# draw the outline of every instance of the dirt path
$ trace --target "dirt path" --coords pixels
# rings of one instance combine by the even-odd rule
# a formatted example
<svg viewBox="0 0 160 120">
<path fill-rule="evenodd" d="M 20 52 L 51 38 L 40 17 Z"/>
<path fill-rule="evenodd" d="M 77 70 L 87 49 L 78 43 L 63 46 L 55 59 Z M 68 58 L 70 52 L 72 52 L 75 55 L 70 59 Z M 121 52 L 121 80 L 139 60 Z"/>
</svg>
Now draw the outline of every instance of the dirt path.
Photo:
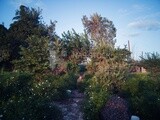
<svg viewBox="0 0 160 120">
<path fill-rule="evenodd" d="M 61 101 L 55 102 L 54 103 L 55 105 L 59 107 L 62 111 L 63 116 L 63 120 L 83 120 L 83 114 L 81 110 L 81 104 L 84 99 L 84 95 L 83 93 L 79 93 L 78 90 L 73 90 L 71 93 L 71 97 L 69 99 Z"/>
</svg>

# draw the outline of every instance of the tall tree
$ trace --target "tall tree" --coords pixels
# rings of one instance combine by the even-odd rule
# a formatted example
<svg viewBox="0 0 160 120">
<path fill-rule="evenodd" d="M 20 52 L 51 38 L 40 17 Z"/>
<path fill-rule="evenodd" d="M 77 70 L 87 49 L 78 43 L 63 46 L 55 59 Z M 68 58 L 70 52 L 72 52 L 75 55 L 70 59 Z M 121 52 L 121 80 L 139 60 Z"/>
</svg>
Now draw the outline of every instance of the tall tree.
<svg viewBox="0 0 160 120">
<path fill-rule="evenodd" d="M 47 32 L 46 26 L 42 23 L 41 18 L 41 10 L 39 9 L 31 8 L 31 9 L 25 6 L 21 5 L 19 10 L 17 10 L 14 19 L 13 17 L 14 22 L 10 25 L 9 32 L 9 37 L 11 41 L 11 59 L 12 60 L 19 58 L 20 56 L 19 54 L 20 50 L 19 46 L 27 47 L 28 45 L 26 40 L 28 37 L 29 36 L 34 35 L 43 36 L 47 36 L 48 30 Z"/>
<path fill-rule="evenodd" d="M 10 69 L 11 68 L 13 67 L 12 61 L 20 59 L 21 55 L 20 53 L 21 51 L 20 46 L 23 47 L 27 48 L 29 46 L 28 39 L 27 41 L 28 37 L 29 37 L 34 35 L 38 37 L 51 37 L 48 39 L 54 39 L 55 33 L 55 26 L 56 22 L 54 21 L 53 23 L 52 20 L 50 25 L 46 25 L 42 20 L 41 11 L 43 10 L 32 8 L 31 8 L 21 5 L 19 9 L 16 11 L 15 16 L 13 19 L 14 21 L 10 26 L 10 27 L 7 34 L 9 42 L 9 48 L 10 52 L 9 56 L 9 60 L 8 60 L 11 65 Z"/>
<path fill-rule="evenodd" d="M 114 38 L 116 37 L 116 28 L 114 26 L 113 22 L 109 20 L 104 17 L 102 17 L 96 13 L 92 15 L 91 14 L 90 20 L 87 16 L 83 16 L 82 21 L 83 24 L 85 29 L 90 36 L 92 40 L 96 41 L 96 43 L 100 45 L 104 43 L 109 45 L 110 46 L 114 47 L 115 42 Z"/>
<path fill-rule="evenodd" d="M 0 24 L 0 69 L 3 68 L 4 69 L 8 69 L 10 66 L 9 60 L 10 52 L 11 51 L 10 48 L 10 42 L 8 38 L 8 31 L 7 27 L 6 29 L 4 25 Z"/>
</svg>

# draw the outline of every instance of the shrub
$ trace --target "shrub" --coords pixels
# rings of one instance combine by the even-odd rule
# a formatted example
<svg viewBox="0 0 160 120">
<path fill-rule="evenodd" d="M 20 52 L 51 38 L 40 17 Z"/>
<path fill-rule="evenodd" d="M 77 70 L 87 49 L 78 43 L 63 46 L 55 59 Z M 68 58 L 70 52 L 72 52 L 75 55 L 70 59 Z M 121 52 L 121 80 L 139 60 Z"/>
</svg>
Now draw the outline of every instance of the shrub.
<svg viewBox="0 0 160 120">
<path fill-rule="evenodd" d="M 100 110 L 104 105 L 107 101 L 109 96 L 113 94 L 117 94 L 121 89 L 122 86 L 125 82 L 128 75 L 129 64 L 128 63 L 127 58 L 130 53 L 127 49 L 119 49 L 121 48 L 115 49 L 104 44 L 105 45 L 100 45 L 99 47 L 95 47 L 91 53 L 91 61 L 88 65 L 87 63 L 87 72 L 93 76 L 92 78 L 88 80 L 88 86 L 86 90 L 86 93 L 87 99 L 85 103 L 84 111 L 85 115 L 85 119 L 90 120 L 99 120 L 99 114 Z"/>
<path fill-rule="evenodd" d="M 84 118 L 87 120 L 99 120 L 99 114 L 100 110 L 107 100 L 107 99 L 109 96 L 108 92 L 105 86 L 101 86 L 100 84 L 97 84 L 98 82 L 97 78 L 93 78 L 95 77 L 91 78 L 88 82 L 89 82 L 89 85 L 87 89 L 86 90 L 86 95 L 87 97 L 85 102 L 84 103 Z"/>
<path fill-rule="evenodd" d="M 61 120 L 62 118 L 61 111 L 57 108 L 54 106 L 49 105 L 49 101 L 57 97 L 58 93 L 62 92 L 57 90 L 54 84 L 55 80 L 54 78 L 49 80 L 45 79 L 45 78 L 40 80 L 42 81 L 37 81 L 31 74 L 27 73 L 4 73 L 0 75 L 0 91 L 1 95 L 0 100 L 1 105 L 0 108 L 0 114 L 3 119 L 7 119 L 8 120 L 12 119 L 16 120 L 23 119 L 34 119 L 36 120 L 43 119 L 52 120 L 50 119 Z M 59 85 L 59 89 L 63 87 L 63 85 Z"/>
<path fill-rule="evenodd" d="M 41 119 L 52 120 L 54 118 L 56 120 L 61 120 L 62 118 L 61 111 L 57 108 L 54 106 L 50 106 L 42 99 L 36 96 L 20 97 L 14 96 L 7 101 L 6 102 L 2 102 L 2 111 L 1 115 L 3 115 L 3 118 L 7 120 L 14 119 L 14 120 L 25 119 L 32 119 L 37 120 Z"/>
<path fill-rule="evenodd" d="M 0 100 L 7 100 L 11 97 L 15 95 L 18 96 L 25 96 L 30 95 L 30 89 L 31 85 L 32 75 L 27 73 L 20 74 L 16 73 L 4 73 L 0 75 L 0 82 L 1 98 Z"/>
<path fill-rule="evenodd" d="M 147 71 L 151 73 L 151 74 L 154 78 L 154 80 L 157 76 L 158 75 L 160 74 L 160 54 L 156 53 L 146 53 L 146 55 L 145 56 L 141 56 L 141 61 L 140 61 L 142 66 L 147 69 Z"/>
<path fill-rule="evenodd" d="M 53 76 L 46 76 L 45 80 L 46 79 L 48 81 L 49 81 L 51 87 L 48 88 L 46 85 L 46 90 L 48 91 L 47 94 L 55 94 L 53 95 L 52 96 L 52 100 L 55 100 L 64 99 L 68 97 L 66 91 L 66 90 L 71 89 L 71 90 L 76 88 L 76 84 L 77 76 L 72 73 L 68 74 L 64 74 L 60 76 L 61 75 Z"/>
<path fill-rule="evenodd" d="M 160 119 L 159 115 L 160 111 L 160 97 L 159 86 L 160 84 L 156 81 L 152 80 L 148 75 L 144 74 L 133 74 L 135 75 L 131 75 L 126 84 L 123 88 L 123 89 L 127 95 L 129 100 L 131 104 L 132 115 L 133 114 L 138 115 L 143 120 L 158 120 Z"/>
</svg>

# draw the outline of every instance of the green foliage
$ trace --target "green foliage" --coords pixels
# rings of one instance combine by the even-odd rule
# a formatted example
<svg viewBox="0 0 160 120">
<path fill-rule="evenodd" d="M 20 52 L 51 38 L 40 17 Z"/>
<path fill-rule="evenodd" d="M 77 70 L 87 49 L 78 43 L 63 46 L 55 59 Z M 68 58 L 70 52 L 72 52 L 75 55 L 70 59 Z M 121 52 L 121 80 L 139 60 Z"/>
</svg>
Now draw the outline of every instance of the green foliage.
<svg viewBox="0 0 160 120">
<path fill-rule="evenodd" d="M 55 23 L 57 22 L 51 22 L 49 26 L 42 22 L 41 11 L 40 9 L 31 8 L 21 5 L 19 9 L 16 11 L 15 16 L 13 19 L 14 20 L 12 24 L 10 24 L 10 26 L 8 30 L 2 25 L 0 25 L 0 63 L 0 67 L 4 67 L 10 69 L 8 70 L 12 70 L 13 66 L 12 61 L 15 60 L 19 59 L 21 57 L 20 53 L 21 51 L 20 47 L 28 47 L 28 43 L 27 38 L 34 35 L 39 37 L 50 37 L 50 40 L 56 34 L 54 33 L 55 27 Z"/>
<path fill-rule="evenodd" d="M 84 108 L 85 118 L 88 120 L 99 120 L 99 112 L 106 102 L 109 96 L 113 94 L 119 94 L 117 93 L 121 91 L 122 86 L 126 81 L 126 79 L 128 75 L 129 65 L 127 60 L 128 56 L 131 53 L 126 49 L 119 49 L 121 48 L 115 49 L 105 44 L 104 44 L 94 48 L 91 53 L 91 61 L 87 66 L 87 71 L 88 73 L 93 75 L 93 77 L 92 78 L 88 80 L 88 86 L 86 90 L 87 100 L 85 103 Z"/>
<path fill-rule="evenodd" d="M 20 97 L 16 96 L 12 96 L 8 101 L 4 102 L 2 102 L 1 111 L 2 109 L 1 115 L 3 115 L 3 118 L 7 120 L 14 119 L 14 120 L 25 119 L 32 119 L 37 120 L 41 119 L 50 120 L 54 119 L 56 120 L 60 120 L 62 119 L 62 115 L 60 110 L 56 107 L 52 105 L 47 104 L 43 99 L 34 96 Z"/>
<path fill-rule="evenodd" d="M 71 89 L 75 89 L 77 76 L 71 73 L 60 76 L 46 75 L 43 76 L 40 80 L 36 78 L 33 74 L 25 73 L 3 73 L 1 74 L 0 75 L 0 104 L 1 102 L 0 111 L 0 115 L 3 115 L 4 120 L 5 119 L 16 119 L 14 120 L 23 119 L 34 119 L 36 120 L 43 119 L 52 120 L 50 119 L 61 120 L 62 116 L 60 111 L 57 107 L 49 104 L 55 100 L 57 100 L 64 99 L 68 97 L 68 95 L 65 90 Z"/>
<path fill-rule="evenodd" d="M 66 47 L 65 49 L 67 53 L 67 56 L 69 56 L 76 52 L 76 53 L 80 54 L 81 53 L 84 55 L 86 51 L 87 53 L 90 48 L 90 43 L 86 34 L 80 34 L 76 33 L 76 32 L 73 28 L 72 31 L 68 31 L 66 34 L 65 32 L 61 35 L 63 36 L 62 40 L 64 41 L 64 47 Z"/>
<path fill-rule="evenodd" d="M 57 100 L 64 99 L 68 97 L 66 93 L 66 90 L 71 90 L 76 88 L 76 84 L 77 76 L 76 76 L 72 73 L 68 74 L 60 75 L 53 76 L 53 75 L 46 76 L 46 81 L 43 81 L 42 86 L 47 86 L 45 87 L 41 87 L 43 88 L 42 91 L 44 91 L 46 95 L 51 96 L 52 96 L 52 100 Z M 48 86 L 45 85 L 46 83 L 47 80 L 50 84 L 48 85 L 51 86 L 49 89 Z M 47 95 L 46 93 L 47 91 Z M 51 91 L 53 92 L 50 92 Z"/>
<path fill-rule="evenodd" d="M 17 70 L 19 70 L 24 72 L 37 73 L 42 73 L 49 68 L 49 55 L 48 42 L 48 38 L 46 37 L 31 36 L 27 39 L 28 45 L 28 47 L 27 48 L 23 47 L 21 47 L 21 59 L 19 60 L 15 60 L 14 62 L 16 71 Z"/>
<path fill-rule="evenodd" d="M 122 49 L 118 48 L 114 48 L 114 44 L 115 44 L 114 38 L 116 35 L 116 29 L 113 24 L 112 21 L 110 21 L 105 18 L 104 18 L 97 14 L 95 14 L 89 18 L 91 19 L 89 21 L 88 17 L 84 16 L 82 20 L 84 26 L 91 39 L 95 41 L 95 45 L 93 45 L 91 50 L 90 51 L 90 56 L 89 56 L 91 60 L 87 66 L 87 72 L 93 76 L 93 77 L 88 80 L 88 84 L 86 91 L 87 99 L 84 105 L 85 117 L 85 119 L 90 120 L 99 120 L 99 113 L 101 109 L 106 102 L 108 98 L 111 94 L 116 94 L 120 91 L 122 86 L 125 82 L 128 74 L 129 67 L 128 60 L 130 53 L 126 48 Z"/>
<path fill-rule="evenodd" d="M 74 29 L 71 31 L 66 32 L 68 33 L 64 33 L 62 34 L 63 38 L 62 39 L 64 43 L 64 51 L 66 52 L 66 56 L 70 62 L 72 62 L 74 64 L 78 64 L 82 62 L 89 51 L 90 47 L 90 43 L 86 34 L 80 34 L 76 33 Z"/>
<path fill-rule="evenodd" d="M 141 56 L 141 62 L 142 66 L 144 66 L 147 70 L 148 71 L 155 77 L 159 74 L 160 74 L 160 55 L 157 53 L 153 53 L 149 54 L 151 53 L 146 53 L 146 56 L 145 57 Z"/>
<path fill-rule="evenodd" d="M 14 21 L 11 25 L 9 29 L 9 32 L 12 39 L 17 40 L 20 42 L 24 42 L 27 38 L 29 36 L 34 35 L 43 36 L 47 36 L 47 32 L 45 28 L 45 25 L 43 24 L 42 23 L 41 19 L 42 21 L 41 11 L 43 10 L 32 8 L 30 8 L 23 5 L 22 5 L 18 8 L 20 9 L 16 11 L 15 16 L 13 19 Z M 24 45 L 23 43 L 22 47 Z"/>
<path fill-rule="evenodd" d="M 76 30 L 71 30 L 73 31 L 68 31 L 67 33 L 63 33 L 62 35 L 62 39 L 58 38 L 57 38 L 52 41 L 50 46 L 51 50 L 50 49 L 51 56 L 55 56 L 53 57 L 56 58 L 51 60 L 56 62 L 53 63 L 56 64 L 51 66 L 55 66 L 53 68 L 56 66 L 57 66 L 64 69 L 68 72 L 70 71 L 74 71 L 76 75 L 77 71 L 78 73 L 78 64 L 79 64 L 85 60 L 85 58 L 89 53 L 90 47 L 90 43 L 88 39 L 86 34 L 79 34 L 74 31 Z"/>
<path fill-rule="evenodd" d="M 9 51 L 10 53 L 9 48 L 9 42 L 7 36 L 8 31 L 7 28 L 3 27 L 5 26 L 0 24 L 0 63 L 4 62 L 4 61 L 8 60 L 9 56 Z"/>
<path fill-rule="evenodd" d="M 31 9 L 25 6 L 21 5 L 19 9 L 20 10 L 17 10 L 14 19 L 13 17 L 14 22 L 10 25 L 8 36 L 10 40 L 10 46 L 11 54 L 10 59 L 13 60 L 17 59 L 21 56 L 19 54 L 20 50 L 20 46 L 26 47 L 27 45 L 27 41 L 25 40 L 29 37 L 28 36 L 34 35 L 41 36 L 47 36 L 47 31 L 44 24 L 42 24 L 41 19 L 41 10 L 36 10 L 35 8 L 31 8 Z"/>
<path fill-rule="evenodd" d="M 97 83 L 100 81 L 95 77 L 94 77 L 89 80 L 88 81 L 88 85 L 89 85 L 86 91 L 86 94 L 87 98 L 85 102 L 84 103 L 84 118 L 87 120 L 99 120 L 99 114 L 100 110 L 107 100 L 109 96 L 109 93 L 106 87 L 101 85 L 102 84 Z"/>
<path fill-rule="evenodd" d="M 131 106 L 132 114 L 137 115 L 143 120 L 158 120 L 160 119 L 159 115 L 160 111 L 160 94 L 159 90 L 160 86 L 159 81 L 156 81 L 154 80 L 146 74 L 134 74 L 130 76 L 126 84 L 123 88 L 124 92 L 128 98 L 131 104 Z"/>
<path fill-rule="evenodd" d="M 113 86 L 115 88 L 120 89 L 122 84 L 124 83 L 126 79 L 128 74 L 129 66 L 127 59 L 127 58 L 130 53 L 125 48 L 123 49 L 114 49 L 106 45 L 102 45 L 104 46 L 101 46 L 92 51 L 91 56 L 91 60 L 90 64 L 88 64 L 87 68 L 88 72 L 96 76 L 94 77 L 97 78 L 99 83 L 97 83 L 103 85 L 101 86 L 106 86 L 107 89 L 109 89 L 109 86 Z"/>
</svg>

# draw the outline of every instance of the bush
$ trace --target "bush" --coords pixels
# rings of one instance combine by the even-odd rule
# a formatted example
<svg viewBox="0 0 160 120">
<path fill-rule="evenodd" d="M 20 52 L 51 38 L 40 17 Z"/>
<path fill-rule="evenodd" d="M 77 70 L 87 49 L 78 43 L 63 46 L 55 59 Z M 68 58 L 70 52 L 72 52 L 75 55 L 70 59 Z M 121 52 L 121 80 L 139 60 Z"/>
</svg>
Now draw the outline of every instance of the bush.
<svg viewBox="0 0 160 120">
<path fill-rule="evenodd" d="M 34 120 L 44 119 L 51 120 L 49 119 L 61 120 L 62 118 L 61 112 L 57 107 L 49 105 L 50 101 L 58 98 L 63 98 L 66 93 L 63 91 L 61 91 L 61 89 L 66 87 L 66 89 L 67 89 L 69 85 L 65 84 L 69 78 L 69 76 L 63 81 L 62 82 L 63 78 L 59 77 L 60 78 L 54 79 L 57 77 L 51 77 L 50 79 L 46 79 L 50 77 L 48 76 L 47 78 L 47 76 L 42 79 L 38 81 L 32 74 L 26 73 L 4 73 L 0 74 L 0 91 L 1 95 L 0 100 L 1 105 L 0 108 L 0 112 L 1 118 L 8 120 L 12 119 L 16 120 L 23 119 L 36 119 Z M 61 81 L 57 86 L 56 82 L 57 84 L 61 78 L 62 83 Z M 61 94 L 64 93 L 63 95 Z"/>
<path fill-rule="evenodd" d="M 91 63 L 90 61 L 88 65 L 87 63 L 87 72 L 93 76 L 92 78 L 88 80 L 88 86 L 86 90 L 86 93 L 87 99 L 84 106 L 85 119 L 90 120 L 99 120 L 99 113 L 101 109 L 107 101 L 110 95 L 115 94 L 116 94 L 120 91 L 122 86 L 125 82 L 128 75 L 129 63 L 128 65 L 127 56 L 130 54 L 128 50 L 124 48 L 125 49 L 119 49 L 121 48 L 115 49 L 104 44 L 96 48 L 96 46 L 91 53 Z"/>
<path fill-rule="evenodd" d="M 9 120 L 14 119 L 14 120 L 25 119 L 29 119 L 38 120 L 43 119 L 50 120 L 54 119 L 56 120 L 60 120 L 62 119 L 62 115 L 60 110 L 57 107 L 49 105 L 42 99 L 36 96 L 20 97 L 13 96 L 13 97 L 8 100 L 9 101 L 3 102 L 2 103 L 2 112 L 1 114 L 5 120 Z"/>
<path fill-rule="evenodd" d="M 99 120 L 99 113 L 101 109 L 106 102 L 109 96 L 109 94 L 107 93 L 109 93 L 106 87 L 101 85 L 102 84 L 97 84 L 98 81 L 97 78 L 93 77 L 89 80 L 88 81 L 88 85 L 89 85 L 85 92 L 87 97 L 85 102 L 84 103 L 84 118 L 87 120 Z"/>
<path fill-rule="evenodd" d="M 76 88 L 76 84 L 77 76 L 72 73 L 68 74 L 66 74 L 54 76 L 50 75 L 51 76 L 46 76 L 45 81 L 46 79 L 45 84 L 47 80 L 50 83 L 49 86 L 53 86 L 48 88 L 48 86 L 44 85 L 47 87 L 45 88 L 47 89 L 43 88 L 48 91 L 47 94 L 51 94 L 53 95 L 49 95 L 47 96 L 52 96 L 52 100 L 56 100 L 68 98 L 68 94 L 65 92 L 69 89 L 71 90 Z"/>
<path fill-rule="evenodd" d="M 86 91 L 86 88 L 87 90 L 90 83 L 90 79 L 94 76 L 89 74 L 84 73 L 85 75 L 83 76 L 85 76 L 82 81 L 77 84 L 78 90 L 83 93 Z"/>
<path fill-rule="evenodd" d="M 20 74 L 16 73 L 4 73 L 0 75 L 0 88 L 1 98 L 0 100 L 7 100 L 11 97 L 15 95 L 18 96 L 26 96 L 30 95 L 30 91 L 31 85 L 32 75 L 27 73 Z"/>
<path fill-rule="evenodd" d="M 131 106 L 132 114 L 137 115 L 143 120 L 159 120 L 160 118 L 159 114 L 160 112 L 160 98 L 159 86 L 160 84 L 158 83 L 159 82 L 152 79 L 148 75 L 144 74 L 133 74 L 135 75 L 131 75 L 126 84 L 123 88 L 124 91 L 128 97 L 131 104 Z"/>
</svg>

